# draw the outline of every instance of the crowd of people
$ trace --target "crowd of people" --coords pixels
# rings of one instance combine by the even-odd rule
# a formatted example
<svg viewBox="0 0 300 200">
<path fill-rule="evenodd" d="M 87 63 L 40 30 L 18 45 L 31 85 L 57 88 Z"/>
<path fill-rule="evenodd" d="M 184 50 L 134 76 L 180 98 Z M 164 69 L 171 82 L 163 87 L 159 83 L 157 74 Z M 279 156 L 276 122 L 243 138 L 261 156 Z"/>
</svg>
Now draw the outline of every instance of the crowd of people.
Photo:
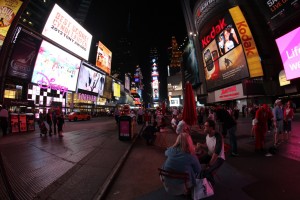
<svg viewBox="0 0 300 200">
<path fill-rule="evenodd" d="M 192 139 L 190 126 L 182 119 L 182 113 L 180 109 L 174 109 L 172 112 L 171 127 L 177 135 L 177 139 L 175 143 L 165 151 L 166 160 L 163 164 L 163 169 L 173 171 L 186 172 L 190 175 L 189 184 L 191 188 L 195 187 L 195 178 L 206 178 L 214 185 L 214 173 L 221 167 L 225 160 L 225 146 L 224 139 L 228 137 L 230 147 L 229 154 L 233 157 L 239 157 L 238 146 L 236 133 L 239 114 L 237 107 L 231 109 L 227 107 L 218 105 L 207 108 L 199 108 L 197 118 L 200 129 L 205 133 L 205 143 L 194 142 Z M 247 111 L 247 115 L 253 122 L 253 129 L 249 130 L 255 139 L 254 152 L 262 153 L 267 156 L 268 152 L 265 145 L 265 141 L 266 133 L 273 131 L 274 135 L 274 148 L 280 144 L 289 140 L 292 128 L 292 121 L 294 117 L 295 110 L 291 101 L 287 101 L 285 106 L 280 99 L 276 99 L 273 109 L 265 103 L 258 106 L 253 106 Z M 246 118 L 246 112 L 242 115 Z M 182 182 L 177 184 L 184 184 Z"/>
</svg>

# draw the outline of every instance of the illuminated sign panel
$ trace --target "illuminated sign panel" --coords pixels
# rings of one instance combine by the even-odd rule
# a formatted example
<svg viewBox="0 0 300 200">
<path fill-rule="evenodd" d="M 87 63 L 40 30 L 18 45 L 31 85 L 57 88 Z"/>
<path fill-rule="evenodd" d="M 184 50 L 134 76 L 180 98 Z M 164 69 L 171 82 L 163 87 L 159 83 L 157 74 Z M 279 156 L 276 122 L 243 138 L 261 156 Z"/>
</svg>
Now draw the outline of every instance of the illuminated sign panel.
<svg viewBox="0 0 300 200">
<path fill-rule="evenodd" d="M 115 97 L 120 97 L 121 96 L 120 93 L 120 88 L 121 90 L 120 85 L 121 84 L 115 83 L 113 83 L 113 93 Z"/>
<path fill-rule="evenodd" d="M 9 0 L 1 0 L 0 3 L 0 43 L 0 47 L 2 47 L 3 43 L 11 24 L 13 21 L 18 11 L 22 4 L 22 1 L 16 0 L 13 1 Z"/>
<path fill-rule="evenodd" d="M 283 86 L 291 84 L 290 83 L 290 81 L 286 79 L 286 75 L 284 70 L 281 70 L 279 74 L 279 80 L 280 86 Z"/>
<path fill-rule="evenodd" d="M 87 60 L 88 60 L 92 38 L 92 35 L 89 33 L 77 22 L 62 9 L 56 4 L 55 4 L 44 27 L 42 34 L 57 43 L 78 55 L 79 56 Z"/>
<path fill-rule="evenodd" d="M 234 21 L 238 31 L 239 37 L 240 35 L 241 42 L 243 46 L 246 57 L 251 78 L 256 77 L 263 76 L 263 72 L 262 67 L 259 56 L 254 39 L 246 21 L 239 7 L 237 6 L 235 7 L 230 9 L 229 11 Z"/>
<path fill-rule="evenodd" d="M 284 68 L 286 76 L 286 79 L 289 80 L 294 79 L 300 77 L 300 26 L 292 31 L 276 39 L 277 46 L 279 50 Z"/>
<path fill-rule="evenodd" d="M 53 45 L 45 41 L 43 41 L 39 50 L 34 69 L 31 81 L 43 87 L 64 91 L 70 90 L 71 91 L 75 91 L 81 61 L 77 58 L 64 51 Z"/>
<path fill-rule="evenodd" d="M 101 95 L 103 95 L 103 91 L 105 80 L 105 76 L 106 75 L 102 74 L 94 69 L 90 68 L 89 65 L 83 62 L 82 63 L 78 79 L 77 88 L 84 91 L 87 91 Z"/>
<path fill-rule="evenodd" d="M 170 106 L 179 106 L 180 104 L 180 99 L 178 98 L 170 98 Z"/>
<path fill-rule="evenodd" d="M 97 50 L 96 65 L 98 67 L 109 75 L 111 74 L 111 68 L 112 52 L 104 45 L 99 41 Z"/>
<path fill-rule="evenodd" d="M 240 38 L 239 39 L 238 31 L 228 11 L 224 16 L 218 19 L 214 19 L 216 23 L 212 25 L 210 29 L 200 35 L 200 43 L 203 49 L 202 54 L 203 59 L 206 82 L 207 86 L 207 90 L 211 90 L 222 86 L 230 84 L 233 82 L 249 77 L 249 74 L 246 60 Z"/>
<path fill-rule="evenodd" d="M 231 87 L 224 88 L 220 90 L 217 90 L 213 93 L 215 93 L 215 100 L 216 102 L 223 101 L 232 100 L 237 99 L 246 98 L 246 97 L 243 92 L 243 88 L 242 84 L 236 84 L 238 85 L 229 86 Z"/>
</svg>

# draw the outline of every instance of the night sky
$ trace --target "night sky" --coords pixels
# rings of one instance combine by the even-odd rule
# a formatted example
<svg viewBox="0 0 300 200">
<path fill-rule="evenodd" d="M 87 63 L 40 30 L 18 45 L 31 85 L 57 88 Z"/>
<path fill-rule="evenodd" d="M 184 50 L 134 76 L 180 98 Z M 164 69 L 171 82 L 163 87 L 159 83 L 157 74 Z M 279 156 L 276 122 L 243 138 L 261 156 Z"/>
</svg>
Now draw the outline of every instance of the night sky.
<svg viewBox="0 0 300 200">
<path fill-rule="evenodd" d="M 91 5 L 84 27 L 93 35 L 93 42 L 91 48 L 90 62 L 94 62 L 95 58 L 97 41 L 100 41 L 112 51 L 112 59 L 114 59 L 114 50 L 121 34 L 129 30 L 134 37 L 135 41 L 132 41 L 137 44 L 139 54 L 137 55 L 139 62 L 141 68 L 145 67 L 148 62 L 148 53 L 150 47 L 157 47 L 159 52 L 160 58 L 159 68 L 160 70 L 160 78 L 161 84 L 166 84 L 166 78 L 162 79 L 161 77 L 166 77 L 166 68 L 168 61 L 167 49 L 171 44 L 171 37 L 175 36 L 179 44 L 181 43 L 186 35 L 186 28 L 181 6 L 180 0 L 149 0 L 139 1 L 135 0 L 123 1 L 104 1 L 94 0 Z M 128 26 L 129 12 L 130 14 L 130 27 L 128 30 Z M 143 73 L 146 70 L 142 69 Z"/>
</svg>

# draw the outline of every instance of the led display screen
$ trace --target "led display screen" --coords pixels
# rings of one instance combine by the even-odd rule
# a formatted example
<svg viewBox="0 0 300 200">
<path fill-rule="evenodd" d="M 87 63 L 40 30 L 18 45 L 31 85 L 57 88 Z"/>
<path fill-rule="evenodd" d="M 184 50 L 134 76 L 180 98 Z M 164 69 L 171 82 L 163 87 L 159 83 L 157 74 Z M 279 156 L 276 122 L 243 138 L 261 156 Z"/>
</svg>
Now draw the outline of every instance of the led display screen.
<svg viewBox="0 0 300 200">
<path fill-rule="evenodd" d="M 94 93 L 101 95 L 103 95 L 103 91 L 105 80 L 105 75 L 100 73 L 84 62 L 82 62 L 82 63 L 78 79 L 77 88 L 77 89 Z"/>
<path fill-rule="evenodd" d="M 39 50 L 34 69 L 31 81 L 39 85 L 44 88 L 49 88 L 64 91 L 70 90 L 71 91 L 75 91 L 81 61 L 77 58 L 68 53 L 49 43 L 50 42 L 43 41 Z"/>
<path fill-rule="evenodd" d="M 241 79 L 249 77 L 249 73 L 246 60 L 240 38 L 238 34 L 238 31 L 228 11 L 224 16 L 215 21 L 216 23 L 212 25 L 210 29 L 204 33 L 201 34 L 200 40 L 200 44 L 202 48 L 202 55 L 204 67 L 206 82 L 207 86 L 207 90 L 211 90 L 223 86 L 230 84 Z"/>
<path fill-rule="evenodd" d="M 78 55 L 88 61 L 92 37 L 93 36 L 89 33 L 77 22 L 62 9 L 56 4 L 55 4 L 49 16 L 42 32 L 42 34 L 57 43 Z"/>
<path fill-rule="evenodd" d="M 99 41 L 97 50 L 96 65 L 98 67 L 109 75 L 110 75 L 111 71 L 111 67 L 112 53 L 108 48 Z"/>
<path fill-rule="evenodd" d="M 286 76 L 286 79 L 289 80 L 294 79 L 300 77 L 300 26 L 292 31 L 276 39 L 276 43 L 280 53 Z"/>
</svg>

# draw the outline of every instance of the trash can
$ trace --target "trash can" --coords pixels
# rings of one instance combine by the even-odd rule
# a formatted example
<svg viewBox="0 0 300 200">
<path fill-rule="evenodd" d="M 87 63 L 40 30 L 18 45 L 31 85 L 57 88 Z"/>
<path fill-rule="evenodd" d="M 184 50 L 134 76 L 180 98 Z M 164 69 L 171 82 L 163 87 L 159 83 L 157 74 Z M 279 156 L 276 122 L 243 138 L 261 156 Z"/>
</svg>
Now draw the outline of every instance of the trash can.
<svg viewBox="0 0 300 200">
<path fill-rule="evenodd" d="M 119 128 L 119 140 L 123 140 L 121 141 L 127 140 L 131 140 L 132 134 L 132 118 L 129 116 L 120 116 L 119 119 L 119 124 L 118 122 Z"/>
</svg>

